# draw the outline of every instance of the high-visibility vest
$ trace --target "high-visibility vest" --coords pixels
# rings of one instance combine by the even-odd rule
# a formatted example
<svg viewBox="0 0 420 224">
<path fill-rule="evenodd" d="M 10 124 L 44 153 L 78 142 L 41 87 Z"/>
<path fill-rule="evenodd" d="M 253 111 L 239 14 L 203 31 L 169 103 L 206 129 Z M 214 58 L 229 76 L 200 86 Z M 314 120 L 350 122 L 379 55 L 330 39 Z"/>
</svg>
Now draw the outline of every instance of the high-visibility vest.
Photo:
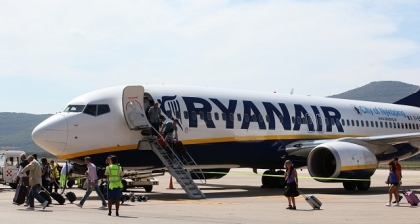
<svg viewBox="0 0 420 224">
<path fill-rule="evenodd" d="M 59 172 L 57 168 L 57 164 L 54 164 L 53 167 L 50 163 L 50 170 L 51 168 L 50 177 L 53 178 L 58 178 L 60 177 Z"/>
<path fill-rule="evenodd" d="M 113 165 L 107 166 L 106 170 L 107 169 L 109 185 L 109 189 L 113 190 L 115 188 L 123 188 L 123 185 L 122 185 L 120 173 L 122 172 L 120 166 L 112 164 Z"/>
</svg>

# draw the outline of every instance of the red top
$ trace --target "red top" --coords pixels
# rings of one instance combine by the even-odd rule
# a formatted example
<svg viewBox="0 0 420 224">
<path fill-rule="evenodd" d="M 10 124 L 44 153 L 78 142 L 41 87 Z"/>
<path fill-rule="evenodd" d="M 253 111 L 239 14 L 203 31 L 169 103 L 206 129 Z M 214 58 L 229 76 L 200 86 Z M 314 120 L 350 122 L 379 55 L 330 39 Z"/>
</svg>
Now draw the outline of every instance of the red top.
<svg viewBox="0 0 420 224">
<path fill-rule="evenodd" d="M 396 164 L 394 165 L 396 165 L 396 169 L 397 171 L 401 171 L 402 169 L 400 164 L 398 163 Z"/>
</svg>

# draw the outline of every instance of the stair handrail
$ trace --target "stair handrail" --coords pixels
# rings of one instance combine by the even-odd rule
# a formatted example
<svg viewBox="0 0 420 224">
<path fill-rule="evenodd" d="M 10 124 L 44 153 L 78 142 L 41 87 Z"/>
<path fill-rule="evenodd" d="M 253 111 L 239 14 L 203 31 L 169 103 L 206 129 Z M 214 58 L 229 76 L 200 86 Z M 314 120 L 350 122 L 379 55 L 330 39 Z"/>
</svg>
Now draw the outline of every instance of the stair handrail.
<svg viewBox="0 0 420 224">
<path fill-rule="evenodd" d="M 151 129 L 155 131 L 161 138 L 165 143 L 166 145 L 170 150 L 174 156 L 174 157 L 182 167 L 185 167 L 185 165 L 181 159 L 178 156 L 170 145 L 165 139 L 163 135 L 152 126 L 151 125 Z M 206 180 L 204 174 L 201 169 L 195 161 L 188 152 L 187 150 L 186 153 L 189 157 L 193 163 L 194 163 L 201 173 L 204 180 L 204 182 L 194 170 L 195 169 L 190 169 L 196 176 L 200 181 L 201 183 L 205 184 L 206 182 Z M 158 144 L 159 138 L 158 138 L 152 143 L 157 143 L 154 145 L 158 145 L 162 150 L 163 149 L 165 153 L 168 157 L 172 164 L 169 165 L 172 165 L 174 164 L 174 162 L 170 157 L 166 151 L 164 147 L 159 144 Z M 187 172 L 190 178 L 192 179 L 191 174 L 190 172 Z M 184 162 L 188 162 L 184 156 Z M 188 165 L 191 167 L 189 163 Z"/>
</svg>

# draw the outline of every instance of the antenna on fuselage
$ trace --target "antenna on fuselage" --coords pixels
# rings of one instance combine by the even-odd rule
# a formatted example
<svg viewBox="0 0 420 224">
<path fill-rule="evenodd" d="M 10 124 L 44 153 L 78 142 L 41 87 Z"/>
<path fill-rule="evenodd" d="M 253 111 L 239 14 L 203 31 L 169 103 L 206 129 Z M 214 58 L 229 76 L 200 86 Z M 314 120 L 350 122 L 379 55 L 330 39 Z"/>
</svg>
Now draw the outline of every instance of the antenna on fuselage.
<svg viewBox="0 0 420 224">
<path fill-rule="evenodd" d="M 294 88 L 293 87 L 290 93 L 290 95 L 293 95 Z"/>
</svg>

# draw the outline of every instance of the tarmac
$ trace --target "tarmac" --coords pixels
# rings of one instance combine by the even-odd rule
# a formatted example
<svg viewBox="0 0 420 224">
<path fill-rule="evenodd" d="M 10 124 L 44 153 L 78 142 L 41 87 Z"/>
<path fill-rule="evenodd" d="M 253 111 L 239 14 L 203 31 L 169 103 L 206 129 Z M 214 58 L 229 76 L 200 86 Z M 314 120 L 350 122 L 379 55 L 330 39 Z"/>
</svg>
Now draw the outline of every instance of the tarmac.
<svg viewBox="0 0 420 224">
<path fill-rule="evenodd" d="M 1 186 L 0 191 L 0 207 L 1 223 L 40 223 L 44 224 L 83 223 L 102 224 L 108 221 L 116 223 L 155 223 L 159 224 L 178 223 L 186 224 L 193 223 L 333 223 L 393 223 L 420 223 L 418 216 L 415 212 L 420 212 L 420 207 L 411 207 L 403 197 L 399 207 L 386 207 L 385 205 L 388 201 L 388 188 L 385 182 L 388 174 L 388 170 L 377 170 L 372 179 L 371 189 L 367 191 L 348 191 L 344 190 L 341 183 L 321 183 L 310 178 L 307 170 L 298 170 L 300 190 L 307 194 L 315 195 L 323 204 L 320 210 L 313 210 L 303 197 L 297 197 L 297 210 L 286 210 L 287 200 L 283 195 L 284 189 L 273 189 L 261 188 L 261 175 L 264 170 L 259 170 L 259 174 L 253 174 L 251 169 L 232 169 L 228 175 L 220 179 L 214 180 L 208 180 L 208 184 L 199 184 L 200 189 L 206 194 L 206 199 L 198 200 L 190 200 L 180 186 L 174 180 L 173 185 L 175 189 L 168 189 L 170 178 L 169 174 L 159 177 L 160 185 L 154 187 L 152 193 L 147 193 L 142 189 L 128 189 L 137 195 L 144 195 L 149 198 L 149 202 L 136 202 L 126 201 L 120 208 L 120 216 L 116 218 L 114 210 L 111 217 L 107 215 L 108 211 L 98 208 L 102 205 L 94 191 L 81 209 L 71 203 L 60 205 L 53 201 L 52 205 L 43 210 L 37 201 L 35 211 L 26 211 L 23 206 L 12 205 L 14 190 L 7 186 Z M 403 170 L 403 187 L 420 193 L 420 171 Z M 73 191 L 80 200 L 85 190 L 74 188 L 67 191 Z"/>
</svg>

